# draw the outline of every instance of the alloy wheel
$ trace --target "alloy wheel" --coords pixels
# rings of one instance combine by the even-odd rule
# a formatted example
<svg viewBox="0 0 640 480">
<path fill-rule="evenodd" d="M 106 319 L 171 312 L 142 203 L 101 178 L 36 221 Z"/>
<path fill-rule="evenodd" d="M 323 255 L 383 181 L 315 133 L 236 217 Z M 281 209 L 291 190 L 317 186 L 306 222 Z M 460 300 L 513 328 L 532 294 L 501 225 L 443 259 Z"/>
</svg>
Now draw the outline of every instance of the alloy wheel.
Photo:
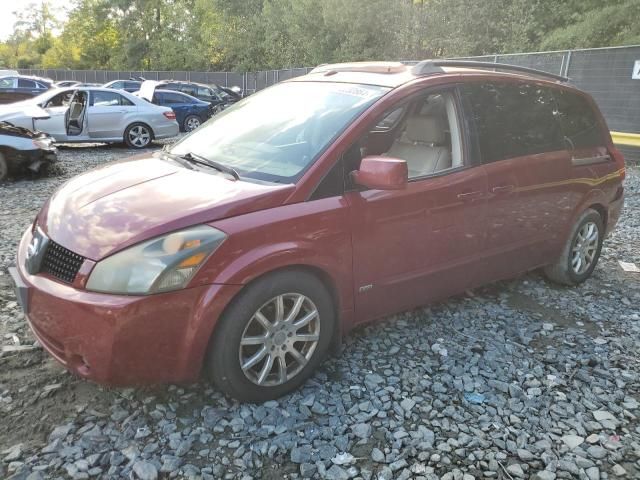
<svg viewBox="0 0 640 480">
<path fill-rule="evenodd" d="M 190 132 L 191 131 L 199 127 L 201 123 L 199 119 L 196 117 L 189 117 L 186 123 L 186 130 Z"/>
<path fill-rule="evenodd" d="M 128 136 L 131 144 L 139 148 L 145 147 L 150 143 L 151 139 L 151 135 L 149 130 L 145 127 L 141 125 L 137 125 L 129 130 Z"/>
<path fill-rule="evenodd" d="M 260 386 L 277 386 L 285 383 L 297 375 L 308 363 L 317 347 L 320 336 L 320 319 L 318 310 L 312 301 L 304 295 L 297 293 L 286 293 L 275 297 L 268 301 L 253 314 L 242 335 L 239 348 L 239 358 L 241 369 L 246 377 L 253 383 Z"/>
<path fill-rule="evenodd" d="M 591 266 L 595 258 L 598 247 L 599 237 L 599 233 L 598 226 L 593 222 L 587 222 L 581 227 L 576 236 L 572 250 L 571 266 L 574 272 L 578 275 L 584 274 Z"/>
</svg>

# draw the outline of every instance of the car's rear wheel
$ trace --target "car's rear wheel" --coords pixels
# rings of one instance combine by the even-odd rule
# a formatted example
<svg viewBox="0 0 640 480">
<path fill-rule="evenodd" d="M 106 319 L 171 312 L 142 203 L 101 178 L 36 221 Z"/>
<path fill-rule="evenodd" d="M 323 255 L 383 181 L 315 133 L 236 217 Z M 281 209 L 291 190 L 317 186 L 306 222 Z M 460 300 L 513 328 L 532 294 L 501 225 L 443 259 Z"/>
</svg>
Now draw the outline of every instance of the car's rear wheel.
<svg viewBox="0 0 640 480">
<path fill-rule="evenodd" d="M 8 164 L 6 159 L 2 153 L 0 153 L 0 181 L 1 181 L 7 178 L 8 176 L 9 171 Z"/>
<path fill-rule="evenodd" d="M 206 365 L 210 377 L 224 393 L 241 401 L 258 402 L 279 397 L 295 389 L 308 378 L 327 352 L 335 326 L 335 314 L 331 296 L 321 281 L 313 275 L 302 271 L 282 271 L 265 276 L 246 287 L 232 303 L 223 316 L 210 344 Z"/>
<path fill-rule="evenodd" d="M 183 128 L 185 132 L 191 132 L 191 131 L 196 129 L 197 128 L 201 125 L 201 120 L 198 116 L 194 115 L 190 115 L 185 118 L 185 119 L 183 123 Z"/>
<path fill-rule="evenodd" d="M 142 123 L 135 123 L 128 126 L 124 134 L 124 141 L 129 148 L 140 149 L 148 147 L 153 139 L 153 133 L 150 127 Z"/>
<path fill-rule="evenodd" d="M 602 218 L 598 212 L 592 209 L 588 209 L 579 217 L 574 226 L 560 257 L 556 263 L 544 269 L 546 276 L 555 282 L 567 285 L 576 285 L 585 281 L 592 274 L 599 258 L 604 237 L 604 226 Z"/>
</svg>

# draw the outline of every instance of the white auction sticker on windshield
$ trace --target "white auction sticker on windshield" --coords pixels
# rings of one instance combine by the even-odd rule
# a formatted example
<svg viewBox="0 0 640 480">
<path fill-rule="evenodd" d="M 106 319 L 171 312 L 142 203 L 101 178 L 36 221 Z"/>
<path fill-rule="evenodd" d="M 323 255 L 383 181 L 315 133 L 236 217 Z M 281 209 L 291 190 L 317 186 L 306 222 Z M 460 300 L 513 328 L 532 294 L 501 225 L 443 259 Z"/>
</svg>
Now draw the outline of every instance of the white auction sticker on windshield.
<svg viewBox="0 0 640 480">
<path fill-rule="evenodd" d="M 361 98 L 368 98 L 377 93 L 371 90 L 359 87 L 353 86 L 348 87 L 344 87 L 337 90 L 337 93 L 353 96 Z"/>
</svg>

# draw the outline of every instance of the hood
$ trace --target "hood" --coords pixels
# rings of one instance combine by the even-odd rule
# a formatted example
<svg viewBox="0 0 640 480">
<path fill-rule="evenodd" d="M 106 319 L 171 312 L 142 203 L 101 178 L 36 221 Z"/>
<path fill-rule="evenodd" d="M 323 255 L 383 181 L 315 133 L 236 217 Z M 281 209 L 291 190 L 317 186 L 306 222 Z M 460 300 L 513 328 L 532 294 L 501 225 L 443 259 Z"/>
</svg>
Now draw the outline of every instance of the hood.
<svg viewBox="0 0 640 480">
<path fill-rule="evenodd" d="M 36 138 L 49 137 L 49 135 L 45 133 L 41 132 L 35 132 L 26 128 L 25 128 L 11 124 L 10 122 L 0 121 L 0 135 L 6 135 L 19 137 L 26 138 Z"/>
<path fill-rule="evenodd" d="M 194 225 L 281 205 L 294 189 L 294 185 L 269 185 L 230 180 L 225 176 L 192 170 L 152 156 L 144 156 L 109 165 L 78 176 L 65 183 L 47 202 L 38 216 L 38 223 L 52 240 L 80 255 L 96 261 L 126 247 L 168 232 Z"/>
<path fill-rule="evenodd" d="M 151 80 L 146 80 L 142 82 L 138 95 L 152 103 L 154 92 L 159 82 Z"/>
<path fill-rule="evenodd" d="M 23 104 L 21 105 L 12 105 L 0 108 L 0 121 L 3 121 L 27 128 L 33 128 L 33 119 L 46 119 L 50 118 L 49 113 L 36 104 Z"/>
<path fill-rule="evenodd" d="M 2 112 L 9 111 L 14 112 L 26 108 L 30 106 L 38 106 L 38 104 L 34 97 L 22 100 L 0 105 L 0 111 Z"/>
</svg>

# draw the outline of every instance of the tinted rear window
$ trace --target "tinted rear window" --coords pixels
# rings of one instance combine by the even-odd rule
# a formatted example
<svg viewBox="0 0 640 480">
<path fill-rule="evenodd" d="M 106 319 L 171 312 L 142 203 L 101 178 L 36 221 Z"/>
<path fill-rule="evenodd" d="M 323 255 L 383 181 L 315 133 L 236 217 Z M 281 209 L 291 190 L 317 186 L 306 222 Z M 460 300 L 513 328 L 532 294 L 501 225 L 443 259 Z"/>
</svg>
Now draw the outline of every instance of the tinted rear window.
<svg viewBox="0 0 640 480">
<path fill-rule="evenodd" d="M 482 161 L 486 163 L 527 155 L 561 150 L 565 148 L 562 136 L 555 118 L 556 109 L 555 100 L 550 89 L 535 84 L 521 83 L 500 84 L 496 83 L 476 83 L 463 85 L 461 89 L 468 115 L 475 124 Z"/>
<path fill-rule="evenodd" d="M 36 84 L 34 81 L 25 79 L 18 79 L 18 87 L 21 88 L 36 88 Z"/>
<path fill-rule="evenodd" d="M 568 148 L 572 148 L 576 149 L 600 146 L 605 144 L 605 139 L 598 118 L 590 104 L 584 96 L 570 91 L 562 90 L 557 90 L 555 94 L 557 105 L 557 109 L 556 116 L 559 121 L 564 135 L 567 140 Z"/>
</svg>

